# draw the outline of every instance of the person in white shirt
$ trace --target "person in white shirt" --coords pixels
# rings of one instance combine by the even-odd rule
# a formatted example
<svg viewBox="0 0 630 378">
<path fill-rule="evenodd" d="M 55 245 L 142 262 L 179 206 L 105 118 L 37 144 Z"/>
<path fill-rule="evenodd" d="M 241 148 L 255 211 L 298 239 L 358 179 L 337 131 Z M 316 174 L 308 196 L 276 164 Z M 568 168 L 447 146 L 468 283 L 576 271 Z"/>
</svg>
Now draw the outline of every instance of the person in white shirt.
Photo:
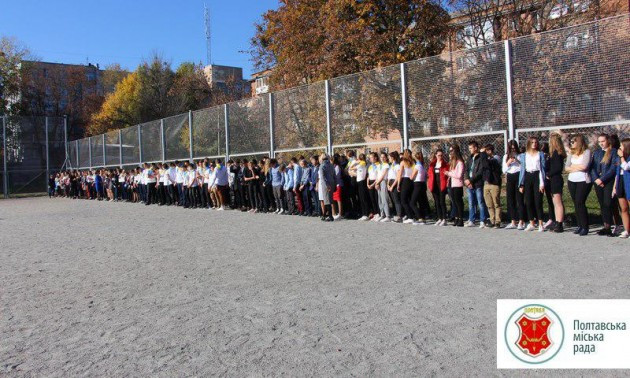
<svg viewBox="0 0 630 378">
<path fill-rule="evenodd" d="M 393 220 L 398 223 L 402 223 L 403 213 L 403 209 L 401 200 L 400 181 L 400 174 L 401 170 L 400 157 L 398 151 L 392 151 L 388 157 L 390 166 L 387 177 L 387 188 L 390 199 L 394 205 L 396 215 Z"/>
<path fill-rule="evenodd" d="M 147 186 L 147 200 L 146 205 L 157 202 L 156 188 L 157 176 L 157 168 L 154 163 L 153 165 L 146 164 L 145 174 Z"/>
<path fill-rule="evenodd" d="M 187 168 L 187 173 L 186 180 L 187 178 L 188 204 L 189 204 L 188 208 L 197 208 L 200 206 L 199 189 L 199 183 L 198 176 L 196 172 L 196 168 L 193 164 L 189 164 Z"/>
<path fill-rule="evenodd" d="M 367 185 L 367 171 L 368 169 L 365 154 L 361 153 L 359 156 L 348 169 L 350 176 L 356 178 L 356 183 L 362 215 L 358 220 L 365 221 L 369 220 L 371 209 L 370 196 Z"/>
<path fill-rule="evenodd" d="M 545 160 L 543 152 L 540 149 L 538 138 L 534 137 L 530 137 L 527 142 L 526 151 L 518 156 L 521 163 L 521 171 L 519 181 L 520 190 L 523 195 L 529 221 L 529 225 L 524 229 L 527 231 L 532 231 L 536 229 L 535 222 L 538 221 L 538 231 L 543 232 L 543 201 L 545 168 Z"/>
<path fill-rule="evenodd" d="M 215 181 L 216 189 L 218 204 L 218 210 L 225 210 L 225 205 L 227 205 L 229 201 L 228 191 L 229 185 L 228 171 L 227 167 L 223 164 L 221 159 L 215 159 Z"/>
<path fill-rule="evenodd" d="M 185 189 L 185 181 L 186 169 L 184 164 L 180 164 L 176 169 L 176 177 L 175 181 L 177 188 L 178 206 L 186 207 L 187 199 Z"/>
<path fill-rule="evenodd" d="M 506 189 L 507 209 L 510 219 L 510 223 L 504 228 L 523 230 L 525 229 L 526 217 L 523 196 L 519 189 L 520 162 L 518 159 L 521 151 L 517 141 L 513 139 L 508 142 L 508 152 L 503 156 L 502 163 L 502 170 L 506 177 Z"/>
<path fill-rule="evenodd" d="M 376 181 L 378 177 L 380 166 L 381 164 L 379 158 L 378 153 L 372 151 L 369 156 L 370 162 L 367 171 L 367 186 L 369 193 L 372 210 L 371 221 L 381 221 L 379 206 L 378 192 L 375 186 Z"/>
<path fill-rule="evenodd" d="M 583 136 L 578 134 L 573 136 L 570 141 L 570 154 L 567 159 L 566 164 L 565 171 L 569 173 L 568 178 L 568 188 L 572 199 L 574 203 L 575 213 L 577 220 L 578 227 L 574 233 L 581 236 L 587 236 L 589 231 L 588 212 L 586 205 L 586 201 L 592 188 L 589 172 L 591 157 L 591 152 L 586 144 Z"/>
<path fill-rule="evenodd" d="M 387 162 L 388 160 L 387 153 L 382 153 L 381 156 L 381 165 L 380 165 L 377 178 L 375 182 L 375 187 L 378 193 L 379 216 L 381 217 L 380 222 L 391 222 L 391 217 L 389 205 L 388 201 L 387 182 L 387 177 L 390 166 Z"/>
</svg>

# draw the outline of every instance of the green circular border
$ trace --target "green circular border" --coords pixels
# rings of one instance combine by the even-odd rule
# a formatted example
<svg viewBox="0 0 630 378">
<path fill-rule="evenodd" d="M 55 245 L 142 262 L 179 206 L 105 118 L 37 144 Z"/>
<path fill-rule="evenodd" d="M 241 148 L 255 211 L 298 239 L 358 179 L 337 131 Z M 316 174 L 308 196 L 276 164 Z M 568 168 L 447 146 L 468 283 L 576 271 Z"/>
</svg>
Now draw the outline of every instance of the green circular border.
<svg viewBox="0 0 630 378">
<path fill-rule="evenodd" d="M 539 304 L 527 304 L 522 306 L 517 309 L 509 316 L 504 329 L 504 338 L 507 348 L 514 357 L 519 360 L 525 363 L 530 364 L 541 364 L 546 362 L 550 360 L 555 357 L 562 348 L 565 337 L 565 331 L 563 323 L 560 317 L 554 310 L 549 307 L 545 305 Z M 562 331 L 562 338 L 558 349 L 552 356 L 547 359 L 543 361 L 535 362 L 527 361 L 519 357 L 511 350 L 510 345 L 507 339 L 507 330 L 510 320 L 518 311 L 524 308 L 531 306 L 536 306 L 543 307 L 551 311 L 559 320 Z"/>
</svg>

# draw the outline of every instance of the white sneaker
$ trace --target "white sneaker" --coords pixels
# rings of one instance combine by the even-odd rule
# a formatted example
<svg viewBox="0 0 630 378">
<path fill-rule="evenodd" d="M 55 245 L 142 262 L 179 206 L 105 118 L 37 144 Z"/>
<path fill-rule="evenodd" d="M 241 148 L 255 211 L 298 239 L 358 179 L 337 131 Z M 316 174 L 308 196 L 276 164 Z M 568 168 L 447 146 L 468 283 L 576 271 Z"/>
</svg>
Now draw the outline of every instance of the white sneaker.
<svg viewBox="0 0 630 378">
<path fill-rule="evenodd" d="M 538 227 L 538 232 L 544 232 L 545 230 L 545 229 L 542 225 Z"/>
<path fill-rule="evenodd" d="M 403 218 L 403 221 L 410 219 L 405 215 Z"/>
<path fill-rule="evenodd" d="M 332 217 L 334 218 L 332 219 L 337 220 L 341 218 L 341 216 L 342 215 L 338 214 Z"/>
<path fill-rule="evenodd" d="M 443 226 L 447 226 L 448 224 L 446 219 L 444 219 L 443 218 L 442 223 L 441 225 Z"/>
<path fill-rule="evenodd" d="M 630 234 L 626 231 L 622 231 L 618 237 L 621 238 L 625 238 L 623 239 L 629 238 Z"/>
<path fill-rule="evenodd" d="M 551 219 L 547 221 L 543 226 L 543 227 L 545 230 L 549 228 L 553 223 L 553 222 Z"/>
<path fill-rule="evenodd" d="M 465 227 L 473 227 L 475 226 L 474 222 L 470 221 L 468 221 L 465 223 Z"/>
<path fill-rule="evenodd" d="M 361 221 L 365 221 L 369 219 L 367 216 L 363 216 L 357 220 Z"/>
<path fill-rule="evenodd" d="M 415 226 L 422 225 L 426 224 L 423 222 L 413 220 L 411 224 Z"/>
<path fill-rule="evenodd" d="M 216 210 L 223 211 L 225 210 L 225 207 L 223 206 L 220 207 Z"/>
<path fill-rule="evenodd" d="M 379 215 L 375 215 L 372 219 L 373 222 L 378 222 L 383 218 Z"/>
<path fill-rule="evenodd" d="M 379 221 L 383 223 L 391 222 L 391 218 L 385 217 L 384 218 Z"/>
<path fill-rule="evenodd" d="M 424 219 L 420 219 L 416 222 L 420 225 L 426 225 L 426 223 Z"/>
<path fill-rule="evenodd" d="M 487 228 L 486 227 L 485 222 L 481 221 L 480 220 L 479 227 L 481 229 Z"/>
<path fill-rule="evenodd" d="M 535 226 L 534 226 L 530 224 L 528 224 L 528 226 L 523 230 L 526 231 L 532 231 L 536 229 Z"/>
<path fill-rule="evenodd" d="M 523 224 L 519 224 L 517 228 L 517 230 L 521 230 L 522 231 L 526 229 L 525 225 Z"/>
<path fill-rule="evenodd" d="M 440 226 L 442 221 L 443 220 L 439 219 L 434 223 L 434 226 Z"/>
<path fill-rule="evenodd" d="M 413 224 L 415 221 L 412 219 L 407 219 L 403 221 L 403 224 Z"/>
<path fill-rule="evenodd" d="M 504 228 L 507 229 L 515 229 L 518 227 L 512 223 L 510 223 Z"/>
</svg>

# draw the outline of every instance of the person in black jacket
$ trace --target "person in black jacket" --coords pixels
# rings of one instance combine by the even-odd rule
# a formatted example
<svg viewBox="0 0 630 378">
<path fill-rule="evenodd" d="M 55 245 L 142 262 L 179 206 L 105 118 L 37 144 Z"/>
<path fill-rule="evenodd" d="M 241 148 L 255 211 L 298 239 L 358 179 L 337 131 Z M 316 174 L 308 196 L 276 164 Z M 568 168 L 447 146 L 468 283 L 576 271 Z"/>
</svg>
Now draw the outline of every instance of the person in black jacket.
<svg viewBox="0 0 630 378">
<path fill-rule="evenodd" d="M 469 218 L 466 227 L 473 227 L 477 208 L 479 208 L 479 212 L 480 228 L 485 228 L 486 212 L 486 205 L 483 196 L 483 187 L 484 183 L 482 173 L 481 160 L 481 156 L 479 152 L 479 144 L 475 141 L 470 141 L 468 144 L 468 148 L 471 155 L 467 162 L 466 167 L 464 184 L 467 188 L 469 208 Z"/>
<path fill-rule="evenodd" d="M 484 186 L 483 187 L 483 195 L 485 203 L 488 208 L 488 213 L 491 226 L 497 229 L 501 227 L 501 203 L 500 198 L 501 188 L 502 170 L 501 165 L 494 155 L 494 147 L 491 143 L 480 149 L 482 174 Z"/>
<path fill-rule="evenodd" d="M 549 141 L 546 167 L 547 167 L 545 183 L 545 194 L 547 195 L 549 204 L 549 220 L 544 227 L 554 232 L 560 233 L 564 231 L 563 227 L 564 209 L 562 197 L 564 182 L 562 175 L 564 168 L 566 156 L 566 150 L 559 134 L 553 133 L 550 137 Z"/>
</svg>

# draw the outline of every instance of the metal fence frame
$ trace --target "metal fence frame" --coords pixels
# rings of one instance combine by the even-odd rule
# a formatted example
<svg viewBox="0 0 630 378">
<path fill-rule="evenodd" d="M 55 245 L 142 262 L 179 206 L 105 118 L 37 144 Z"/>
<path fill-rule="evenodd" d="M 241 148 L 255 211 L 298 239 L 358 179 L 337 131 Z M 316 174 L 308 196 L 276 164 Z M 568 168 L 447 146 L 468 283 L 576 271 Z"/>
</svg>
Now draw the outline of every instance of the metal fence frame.
<svg viewBox="0 0 630 378">
<path fill-rule="evenodd" d="M 598 112 L 594 119 L 597 120 L 599 116 L 602 122 L 583 123 L 562 125 L 546 126 L 543 124 L 538 126 L 543 126 L 541 127 L 530 128 L 526 127 L 520 128 L 515 117 L 515 95 L 514 97 L 515 87 L 514 68 L 517 67 L 523 67 L 522 62 L 514 62 L 514 45 L 524 38 L 531 38 L 534 43 L 541 42 L 543 48 L 548 46 L 544 43 L 553 42 L 555 38 L 561 39 L 565 32 L 573 33 L 570 29 L 575 28 L 576 33 L 583 29 L 576 29 L 579 28 L 589 28 L 594 25 L 599 28 L 600 25 L 595 23 L 600 23 L 602 27 L 613 25 L 619 19 L 621 19 L 625 29 L 630 19 L 629 14 L 617 16 L 605 19 L 594 21 L 588 23 L 555 30 L 546 32 L 548 34 L 552 34 L 549 40 L 543 39 L 538 39 L 542 33 L 530 36 L 523 36 L 510 40 L 506 40 L 473 49 L 462 50 L 445 53 L 439 56 L 424 58 L 419 60 L 402 63 L 395 65 L 381 68 L 370 71 L 348 75 L 342 77 L 311 84 L 312 85 L 323 85 L 323 93 L 319 92 L 320 89 L 314 93 L 313 97 L 309 97 L 308 91 L 304 100 L 307 105 L 305 106 L 313 106 L 314 103 L 315 110 L 307 109 L 307 112 L 314 112 L 316 115 L 315 119 L 319 119 L 320 120 L 315 122 L 325 122 L 326 144 L 322 145 L 323 138 L 319 139 L 309 139 L 312 141 L 321 141 L 319 142 L 311 142 L 316 145 L 302 145 L 312 143 L 307 140 L 305 142 L 303 139 L 294 146 L 293 147 L 294 142 L 292 141 L 287 144 L 274 136 L 274 133 L 286 126 L 289 126 L 288 131 L 292 127 L 305 121 L 300 118 L 304 115 L 297 115 L 287 116 L 287 114 L 292 114 L 294 111 L 293 106 L 297 104 L 301 106 L 300 100 L 294 104 L 295 103 L 290 103 L 289 108 L 289 113 L 286 112 L 287 107 L 283 108 L 286 111 L 280 115 L 275 109 L 275 105 L 281 100 L 277 100 L 276 97 L 280 98 L 280 92 L 266 94 L 261 101 L 265 101 L 268 103 L 263 106 L 257 106 L 252 102 L 252 109 L 250 109 L 250 104 L 245 101 L 254 101 L 252 100 L 240 100 L 246 102 L 233 102 L 206 109 L 201 109 L 199 111 L 208 110 L 211 115 L 216 118 L 216 126 L 211 126 L 210 133 L 216 133 L 216 139 L 211 139 L 211 143 L 216 143 L 218 155 L 217 154 L 206 156 L 195 151 L 195 135 L 200 136 L 206 135 L 205 125 L 205 121 L 202 121 L 195 126 L 195 114 L 197 113 L 190 110 L 186 113 L 179 114 L 171 117 L 180 117 L 183 121 L 187 116 L 188 128 L 188 150 L 184 159 L 172 159 L 172 156 L 168 156 L 167 148 L 166 147 L 167 143 L 165 133 L 165 119 L 156 120 L 139 125 L 131 126 L 137 128 L 138 143 L 137 152 L 138 162 L 133 162 L 125 161 L 123 158 L 123 146 L 122 129 L 118 131 L 118 164 L 111 164 L 107 165 L 107 157 L 108 151 L 106 147 L 109 147 L 109 154 L 115 149 L 115 145 L 106 145 L 106 139 L 105 134 L 97 136 L 93 136 L 86 138 L 88 142 L 87 144 L 88 154 L 81 160 L 81 154 L 86 152 L 80 150 L 81 143 L 78 140 L 74 142 L 74 150 L 75 156 L 68 156 L 67 127 L 67 122 L 64 122 L 65 147 L 66 155 L 66 162 L 69 162 L 69 167 L 83 169 L 88 169 L 97 168 L 94 157 L 100 157 L 101 151 L 95 151 L 92 147 L 92 142 L 100 138 L 100 143 L 102 143 L 102 156 L 103 164 L 97 167 L 120 167 L 144 163 L 165 162 L 169 162 L 177 160 L 196 160 L 206 158 L 215 158 L 228 159 L 234 157 L 239 157 L 258 156 L 262 155 L 271 156 L 293 152 L 312 151 L 325 151 L 332 154 L 335 150 L 346 148 L 353 148 L 374 146 L 395 145 L 399 144 L 401 150 L 410 147 L 414 143 L 425 141 L 434 141 L 453 138 L 463 138 L 467 137 L 472 138 L 489 135 L 503 135 L 504 139 L 504 148 L 506 148 L 508 140 L 513 139 L 518 139 L 520 134 L 527 132 L 555 130 L 562 129 L 597 127 L 601 127 L 624 124 L 630 124 L 630 120 L 622 119 L 625 118 L 625 109 L 620 113 L 622 118 L 619 120 L 611 120 L 605 118 L 610 118 L 605 111 L 601 114 Z M 484 106 L 492 106 L 492 101 L 498 99 L 501 101 L 501 108 L 495 108 L 500 109 L 497 113 L 496 109 L 493 118 L 486 119 L 484 118 L 480 119 L 483 123 L 484 119 L 487 123 L 481 125 L 477 132 L 475 131 L 476 127 L 465 123 L 466 119 L 453 121 L 454 126 L 439 126 L 434 130 L 432 130 L 433 126 L 429 125 L 427 131 L 421 131 L 420 135 L 425 135 L 427 136 L 411 137 L 412 131 L 410 129 L 412 121 L 417 127 L 419 122 L 431 121 L 435 121 L 434 116 L 428 113 L 428 117 L 424 112 L 426 111 L 418 107 L 418 104 L 423 105 L 434 99 L 433 94 L 423 94 L 423 91 L 418 94 L 410 94 L 410 92 L 418 93 L 418 90 L 422 90 L 424 83 L 417 80 L 425 80 L 426 78 L 430 78 L 434 71 L 430 64 L 434 63 L 447 65 L 450 69 L 450 80 L 454 80 L 446 86 L 456 86 L 455 80 L 471 80 L 471 81 L 463 83 L 469 87 L 464 87 L 465 89 L 470 91 L 471 83 L 477 85 L 481 88 L 486 91 L 480 94 L 479 98 L 484 99 L 483 94 L 487 95 L 488 90 L 484 89 L 481 86 L 485 83 L 481 81 L 475 83 L 474 80 L 478 80 L 479 76 L 477 76 L 474 70 L 475 68 L 476 60 L 472 67 L 474 68 L 469 77 L 467 71 L 463 71 L 463 77 L 460 72 L 457 77 L 454 77 L 452 71 L 456 68 L 460 71 L 462 70 L 462 63 L 457 59 L 464 58 L 464 70 L 468 69 L 467 62 L 470 56 L 477 56 L 474 54 L 487 54 L 494 51 L 498 52 L 503 49 L 504 57 L 498 57 L 494 54 L 494 58 L 499 58 L 498 63 L 496 59 L 494 64 L 487 67 L 499 69 L 497 68 L 502 67 L 499 75 L 490 78 L 490 89 L 493 85 L 497 88 L 501 88 L 501 94 L 497 93 L 499 97 L 489 96 L 488 94 L 488 102 L 475 103 L 468 108 L 464 104 L 464 108 L 458 110 L 462 110 L 466 111 L 469 108 L 476 112 L 484 111 Z M 360 125 L 362 121 L 358 118 L 353 117 L 370 117 L 373 111 L 379 111 L 374 107 L 378 107 L 378 103 L 367 102 L 367 105 L 359 102 L 366 99 L 365 98 L 357 97 L 357 109 L 362 105 L 362 109 L 358 109 L 359 113 L 348 112 L 348 121 L 343 120 L 337 121 L 333 117 L 331 109 L 331 91 L 335 91 L 333 94 L 337 96 L 332 99 L 336 101 L 341 101 L 342 107 L 345 100 L 343 96 L 347 93 L 353 96 L 364 87 L 352 87 L 358 82 L 352 81 L 358 78 L 368 80 L 372 77 L 371 75 L 377 79 L 370 79 L 379 81 L 379 72 L 385 72 L 386 68 L 390 74 L 399 70 L 400 78 L 400 83 L 397 83 L 397 75 L 394 76 L 395 80 L 386 83 L 391 83 L 394 89 L 389 88 L 387 93 L 391 94 L 395 93 L 395 100 L 388 103 L 396 105 L 396 111 L 401 113 L 395 115 L 394 122 L 398 122 L 398 124 L 402 118 L 402 130 L 396 130 L 400 131 L 400 137 L 398 137 L 398 132 L 392 135 L 387 134 L 386 139 L 375 139 L 366 133 L 377 131 L 379 129 L 368 129 L 372 126 Z M 256 132 L 258 137 L 267 137 L 266 133 L 268 132 L 269 141 L 268 150 L 263 142 L 263 145 L 255 143 L 251 145 L 256 147 L 249 147 L 233 148 L 238 146 L 234 145 L 230 146 L 230 135 L 232 131 L 240 134 L 235 136 L 236 140 L 244 141 L 242 133 L 247 131 L 242 129 L 249 126 L 256 127 L 256 122 L 260 122 L 269 123 L 268 131 L 257 129 Z M 361 127 L 366 126 L 367 128 L 364 135 L 353 134 L 353 136 L 344 140 L 339 136 L 340 140 L 335 140 L 335 135 L 340 135 L 332 132 L 336 130 L 338 132 L 348 125 L 342 124 L 337 124 L 334 122 L 340 122 L 351 123 L 352 127 L 356 126 Z M 3 127 L 3 142 L 5 159 L 4 160 L 4 169 L 3 184 L 5 197 L 7 195 L 8 189 L 7 164 L 6 153 L 7 155 L 6 143 L 6 119 L 3 117 L 2 123 Z M 175 141 L 181 140 L 181 143 L 178 148 L 177 156 L 182 155 L 185 150 L 185 134 L 184 126 L 181 126 L 180 129 L 175 129 L 175 134 L 169 134 L 169 138 Z M 443 106 L 439 109 L 444 110 L 445 114 L 450 114 L 454 112 L 455 104 L 445 104 L 438 101 L 437 105 L 429 104 L 431 106 Z M 236 128 L 231 130 L 230 120 L 230 108 L 231 106 L 238 111 L 238 114 L 233 114 L 232 117 L 236 123 Z M 151 136 L 145 136 L 149 139 L 144 140 L 143 129 L 141 126 L 149 123 L 148 127 L 151 132 Z M 521 95 L 527 92 L 528 88 L 517 87 L 516 91 Z M 340 80 L 342 80 L 342 84 L 347 85 L 351 90 L 340 89 L 335 89 L 339 86 Z M 152 147 L 151 151 L 143 151 L 143 141 Z M 407 71 L 411 64 L 414 64 L 415 71 L 408 73 Z M 613 45 L 617 47 L 619 43 L 624 43 L 624 40 L 619 41 L 613 38 L 612 41 L 617 43 Z M 339 114 L 339 103 L 335 103 L 334 106 L 335 106 L 334 110 Z M 309 113 L 306 113 L 307 121 L 312 126 L 313 122 L 309 117 Z M 153 154 L 154 159 L 146 159 L 149 154 L 148 152 L 155 152 Z M 517 73 L 516 83 L 519 84 L 518 79 L 523 80 L 523 76 L 518 76 L 518 71 Z M 349 103 L 351 107 L 356 103 L 350 97 Z M 325 108 L 325 121 L 323 118 L 322 102 Z M 224 151 L 222 151 L 223 143 L 221 133 L 224 132 Z M 618 71 L 611 71 L 613 75 L 616 74 L 624 75 Z M 135 143 L 130 146 L 124 146 L 134 148 L 133 153 L 135 156 Z M 280 124 L 277 122 L 293 122 L 290 124 Z M 194 130 L 202 131 L 202 134 L 195 134 Z M 47 165 L 46 172 L 50 172 L 51 167 Z M 46 145 L 47 154 L 46 155 L 48 161 L 48 142 Z M 153 150 L 153 147 L 158 148 L 157 145 L 162 151 Z M 454 129 L 456 131 L 460 130 L 462 133 L 450 132 Z M 224 125 L 220 125 L 221 116 L 222 116 Z M 480 65 L 479 70 L 488 69 Z M 278 148 L 277 142 L 282 144 L 282 148 Z M 211 152 L 214 147 L 210 147 L 206 151 Z M 196 146 L 206 146 L 202 140 L 202 143 Z M 172 139 L 174 135 L 179 137 L 179 139 Z M 354 142 L 354 140 L 360 140 L 364 137 L 363 141 Z M 437 71 L 437 75 L 441 75 L 441 71 Z M 331 81 L 337 87 L 333 86 L 331 88 Z M 355 143 L 343 143 L 344 141 L 353 142 Z M 48 127 L 46 127 L 46 136 L 48 133 Z M 502 95 L 503 88 L 505 88 L 505 93 Z M 415 79 L 409 75 L 416 75 Z M 521 115 L 523 110 L 518 109 Z M 248 148 L 254 149 L 251 151 L 247 151 Z M 398 96 L 400 96 L 400 104 L 398 101 Z M 238 151 L 238 153 L 233 153 L 230 151 Z M 570 82 L 569 81 L 568 85 L 575 84 Z M 409 113 L 412 109 L 415 113 Z M 156 125 L 159 120 L 159 128 Z M 201 125 L 202 129 L 196 129 Z M 624 49 L 622 44 L 619 48 Z M 159 139 L 157 134 L 158 130 L 159 129 Z M 436 88 L 443 88 L 440 86 L 436 86 Z M 622 110 L 625 103 L 622 103 Z M 418 135 L 415 131 L 412 132 L 416 135 Z M 536 101 L 532 103 L 536 106 Z M 517 105 L 522 106 L 522 102 Z M 453 56 L 460 57 L 458 58 L 453 58 Z M 299 87 L 289 89 L 298 89 Z M 46 124 L 48 123 L 48 119 L 46 119 Z M 281 135 L 287 137 L 284 133 Z M 629 33 L 626 29 L 624 32 Z M 493 64 L 490 60 L 489 64 Z M 526 60 L 524 64 L 528 64 Z M 447 73 L 444 77 L 448 77 Z M 472 88 L 476 88 L 473 84 Z M 345 108 L 342 112 L 346 112 Z M 471 132 L 467 132 L 467 130 L 471 130 Z M 315 132 L 319 133 L 322 131 L 317 131 Z M 172 141 L 168 141 L 169 145 Z M 468 119 L 469 123 L 472 120 Z M 438 114 L 443 114 L 443 113 L 435 113 Z M 488 62 L 480 61 L 484 63 Z M 500 66 L 504 64 L 504 67 Z M 437 99 L 441 101 L 439 97 Z M 558 33 L 554 35 L 553 33 Z M 382 135 L 386 133 L 381 133 Z"/>
</svg>

